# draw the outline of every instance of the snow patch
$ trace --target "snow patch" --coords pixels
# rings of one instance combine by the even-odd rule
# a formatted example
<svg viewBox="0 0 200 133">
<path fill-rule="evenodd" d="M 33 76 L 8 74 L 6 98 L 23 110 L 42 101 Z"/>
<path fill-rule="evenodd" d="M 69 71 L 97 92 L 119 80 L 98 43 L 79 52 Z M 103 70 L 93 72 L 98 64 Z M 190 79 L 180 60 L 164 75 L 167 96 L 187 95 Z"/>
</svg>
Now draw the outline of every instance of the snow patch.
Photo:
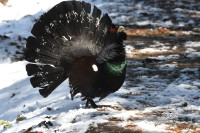
<svg viewBox="0 0 200 133">
<path fill-rule="evenodd" d="M 185 43 L 185 47 L 200 47 L 200 42 L 199 41 L 197 42 L 188 41 Z"/>
</svg>

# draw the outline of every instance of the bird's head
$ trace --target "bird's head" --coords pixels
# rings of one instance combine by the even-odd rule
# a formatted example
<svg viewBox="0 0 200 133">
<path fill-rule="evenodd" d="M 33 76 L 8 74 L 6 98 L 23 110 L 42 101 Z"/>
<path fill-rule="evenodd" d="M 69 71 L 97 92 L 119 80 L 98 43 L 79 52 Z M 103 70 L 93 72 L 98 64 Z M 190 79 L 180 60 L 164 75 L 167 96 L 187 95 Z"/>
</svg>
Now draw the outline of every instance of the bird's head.
<svg viewBox="0 0 200 133">
<path fill-rule="evenodd" d="M 110 33 L 110 34 L 114 35 L 118 35 L 116 36 L 119 41 L 126 40 L 127 39 L 127 35 L 126 35 L 124 26 L 119 26 L 117 29 L 114 24 L 112 26 L 111 24 Z"/>
<path fill-rule="evenodd" d="M 121 40 L 126 40 L 127 39 L 127 35 L 126 35 L 124 26 L 119 26 L 118 31 L 117 29 L 118 38 Z"/>
</svg>

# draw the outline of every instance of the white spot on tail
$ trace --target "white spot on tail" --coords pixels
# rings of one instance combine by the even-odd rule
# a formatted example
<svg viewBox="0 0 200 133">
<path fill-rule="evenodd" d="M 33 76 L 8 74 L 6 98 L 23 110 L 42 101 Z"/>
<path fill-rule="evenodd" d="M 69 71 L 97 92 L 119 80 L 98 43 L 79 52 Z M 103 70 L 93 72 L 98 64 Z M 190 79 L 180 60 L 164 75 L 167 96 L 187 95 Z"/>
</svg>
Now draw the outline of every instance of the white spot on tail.
<svg viewBox="0 0 200 133">
<path fill-rule="evenodd" d="M 38 53 L 40 52 L 40 49 L 38 48 L 34 51 Z"/>
<path fill-rule="evenodd" d="M 69 40 L 64 36 L 61 37 L 65 40 L 62 41 L 66 42 Z"/>
<path fill-rule="evenodd" d="M 98 68 L 96 64 L 94 64 L 92 65 L 93 71 L 97 72 L 98 70 Z"/>
</svg>

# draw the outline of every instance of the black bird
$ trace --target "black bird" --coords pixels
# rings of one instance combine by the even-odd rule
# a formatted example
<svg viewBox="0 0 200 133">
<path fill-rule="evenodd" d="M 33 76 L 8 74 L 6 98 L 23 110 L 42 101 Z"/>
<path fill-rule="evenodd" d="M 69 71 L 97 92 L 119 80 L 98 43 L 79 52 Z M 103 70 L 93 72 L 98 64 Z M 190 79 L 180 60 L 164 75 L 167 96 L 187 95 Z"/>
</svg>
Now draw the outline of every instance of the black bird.
<svg viewBox="0 0 200 133">
<path fill-rule="evenodd" d="M 86 107 L 90 104 L 93 108 L 97 107 L 92 98 L 100 97 L 100 100 L 104 98 L 108 95 L 118 90 L 122 85 L 125 79 L 126 67 L 125 48 L 124 50 L 123 42 L 126 38 L 123 26 L 116 28 L 107 14 L 102 15 L 102 12 L 94 5 L 93 10 L 91 14 L 91 5 L 88 3 L 76 1 L 64 1 L 55 6 L 46 13 L 42 15 L 38 21 L 34 25 L 31 32 L 34 35 L 28 37 L 25 51 L 25 60 L 32 62 L 26 65 L 26 69 L 28 76 L 31 76 L 30 81 L 33 87 L 40 87 L 39 93 L 44 97 L 49 96 L 63 81 L 69 78 L 70 90 L 72 100 L 77 93 L 81 93 L 83 100 L 87 100 Z"/>
</svg>

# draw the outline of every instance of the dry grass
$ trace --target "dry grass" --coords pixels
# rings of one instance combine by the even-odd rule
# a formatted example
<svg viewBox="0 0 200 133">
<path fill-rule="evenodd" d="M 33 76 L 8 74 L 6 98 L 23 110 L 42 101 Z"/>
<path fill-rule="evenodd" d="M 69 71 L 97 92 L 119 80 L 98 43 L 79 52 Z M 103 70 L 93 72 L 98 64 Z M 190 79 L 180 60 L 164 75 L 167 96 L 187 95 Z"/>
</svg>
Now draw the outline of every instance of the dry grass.
<svg viewBox="0 0 200 133">
<path fill-rule="evenodd" d="M 183 133 L 187 132 L 192 133 L 200 133 L 200 126 L 196 126 L 185 123 L 181 123 L 171 122 L 170 123 L 166 123 L 164 124 L 168 125 L 166 129 L 167 131 L 175 133 Z M 154 112 L 142 113 L 135 114 L 137 115 L 145 117 L 152 116 L 162 117 L 164 114 L 163 115 L 164 111 L 152 111 Z"/>
<path fill-rule="evenodd" d="M 8 1 L 6 0 L 7 1 L 1 0 L 0 0 L 0 4 L 1 2 L 5 7 Z"/>
<path fill-rule="evenodd" d="M 137 125 L 133 123 L 133 121 L 130 122 L 124 127 L 117 125 L 120 124 L 122 121 L 123 123 L 123 120 L 119 118 L 115 117 L 114 117 L 107 119 L 109 121 L 104 123 L 99 123 L 98 122 L 97 127 L 94 127 L 92 124 L 86 132 L 87 133 L 100 133 L 98 132 L 105 133 L 117 133 L 115 132 L 120 133 L 142 133 L 142 130 L 141 129 L 137 127 Z M 130 119 L 133 119 L 133 116 L 131 116 Z"/>
<path fill-rule="evenodd" d="M 135 125 L 136 124 L 131 124 L 131 123 L 124 127 L 118 126 L 117 126 L 115 122 L 109 122 L 105 123 L 97 124 L 97 127 L 92 127 L 92 126 L 85 132 L 88 133 L 101 133 L 99 132 L 104 133 L 142 133 L 142 130 Z"/>
<path fill-rule="evenodd" d="M 189 63 L 185 62 L 187 63 L 176 63 L 176 65 L 180 68 L 195 68 L 199 67 L 200 69 L 200 61 L 198 64 L 197 62 L 191 63 L 187 62 Z"/>
<path fill-rule="evenodd" d="M 180 50 L 182 49 L 171 51 L 159 51 L 151 52 L 147 52 L 143 53 L 145 52 L 140 52 L 140 51 L 135 49 L 131 52 L 133 52 L 133 54 L 128 54 L 127 57 L 132 59 L 136 59 L 144 57 L 153 56 L 157 56 L 162 55 L 166 56 L 164 55 L 177 54 L 183 54 L 184 53 L 184 49 Z"/>
<path fill-rule="evenodd" d="M 98 129 L 101 129 L 100 132 L 105 133 L 142 133 L 142 130 L 136 127 L 138 126 L 135 125 L 131 125 L 133 124 L 128 125 L 125 127 L 120 127 L 115 125 L 115 124 L 108 123 L 104 123 L 102 124 L 98 124 Z"/>
<path fill-rule="evenodd" d="M 11 7 L 11 5 L 7 5 L 8 1 L 9 0 L 0 0 L 0 4 L 5 5 L 3 6 Z"/>
<path fill-rule="evenodd" d="M 157 116 L 158 118 L 163 116 L 164 114 L 164 110 L 160 110 L 160 111 L 155 110 L 155 111 L 143 113 L 137 113 L 136 115 L 143 117 L 153 116 Z"/>
<path fill-rule="evenodd" d="M 185 35 L 185 33 L 181 31 L 178 31 L 170 30 L 166 28 L 157 28 L 155 29 L 129 29 L 125 31 L 127 35 L 132 36 L 153 36 L 151 37 L 158 36 L 156 37 L 165 36 L 174 36 Z"/>
<path fill-rule="evenodd" d="M 106 108 L 99 108 L 101 109 L 97 109 L 97 111 L 101 112 L 108 111 L 108 109 Z"/>
<path fill-rule="evenodd" d="M 200 127 L 188 125 L 189 124 L 179 123 L 165 123 L 170 126 L 169 127 L 168 126 L 166 130 L 171 131 L 178 133 L 183 133 L 184 131 L 182 130 L 185 130 L 185 132 L 196 133 L 200 133 Z"/>
<path fill-rule="evenodd" d="M 114 117 L 113 118 L 109 118 L 108 121 L 114 122 L 112 121 L 117 122 L 121 122 L 122 120 L 118 118 Z"/>
</svg>

